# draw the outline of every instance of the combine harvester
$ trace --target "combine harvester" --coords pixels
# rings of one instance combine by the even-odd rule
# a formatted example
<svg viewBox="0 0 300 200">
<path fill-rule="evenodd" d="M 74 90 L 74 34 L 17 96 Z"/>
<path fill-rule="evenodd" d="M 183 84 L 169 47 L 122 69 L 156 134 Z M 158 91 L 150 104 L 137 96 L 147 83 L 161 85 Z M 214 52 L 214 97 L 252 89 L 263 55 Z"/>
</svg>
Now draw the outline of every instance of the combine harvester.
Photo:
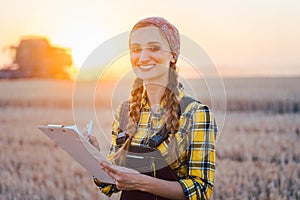
<svg viewBox="0 0 300 200">
<path fill-rule="evenodd" d="M 42 37 L 30 36 L 32 37 L 24 37 L 20 42 L 18 46 L 10 46 L 6 48 L 13 56 L 13 63 L 10 64 L 1 69 L 0 70 L 0 78 L 41 78 L 64 79 L 71 79 L 71 73 L 74 68 L 71 54 L 71 50 L 67 48 L 51 46 L 49 42 L 46 38 Z"/>
</svg>

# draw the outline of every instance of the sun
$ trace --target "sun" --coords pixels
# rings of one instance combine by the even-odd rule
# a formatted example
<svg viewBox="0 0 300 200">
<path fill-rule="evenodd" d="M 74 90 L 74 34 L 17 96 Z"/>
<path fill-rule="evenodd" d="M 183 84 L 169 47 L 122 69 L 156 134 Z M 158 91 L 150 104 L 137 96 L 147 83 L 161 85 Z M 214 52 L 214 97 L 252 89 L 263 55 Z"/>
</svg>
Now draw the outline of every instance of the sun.
<svg viewBox="0 0 300 200">
<path fill-rule="evenodd" d="M 59 34 L 54 35 L 53 41 L 54 40 L 58 43 L 71 49 L 72 59 L 73 57 L 74 66 L 79 69 L 80 69 L 91 52 L 102 42 L 103 38 L 103 37 L 96 28 L 90 27 L 83 29 L 84 28 L 80 28 L 84 26 L 77 25 L 73 25 L 73 27 L 69 27 L 64 30 L 64 29 L 61 30 Z"/>
</svg>

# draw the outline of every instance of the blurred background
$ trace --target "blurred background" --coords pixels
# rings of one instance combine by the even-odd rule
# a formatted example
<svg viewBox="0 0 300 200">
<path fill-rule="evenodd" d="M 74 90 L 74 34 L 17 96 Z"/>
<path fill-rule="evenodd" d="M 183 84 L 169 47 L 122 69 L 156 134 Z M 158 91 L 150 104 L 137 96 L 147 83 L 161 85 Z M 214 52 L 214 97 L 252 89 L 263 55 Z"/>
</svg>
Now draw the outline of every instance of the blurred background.
<svg viewBox="0 0 300 200">
<path fill-rule="evenodd" d="M 300 140 L 300 94 L 299 90 L 300 80 L 300 27 L 300 2 L 295 0 L 279 1 L 256 1 L 191 1 L 185 2 L 174 0 L 144 2 L 131 0 L 121 1 L 84 0 L 46 1 L 42 0 L 20 1 L 14 0 L 8 1 L 0 0 L 0 127 L 0 143 L 1 147 L 0 160 L 0 199 L 107 199 L 94 185 L 90 174 L 58 146 L 35 128 L 39 125 L 58 124 L 70 125 L 76 123 L 82 130 L 90 118 L 95 121 L 93 131 L 100 141 L 103 154 L 108 152 L 113 112 L 117 104 L 128 98 L 132 76 L 128 75 L 130 68 L 128 52 L 109 63 L 109 67 L 103 64 L 104 55 L 95 63 L 90 64 L 89 59 L 101 45 L 120 33 L 127 33 L 139 19 L 151 16 L 161 16 L 167 19 L 177 27 L 181 34 L 191 39 L 201 47 L 214 70 L 210 76 L 205 76 L 206 70 L 211 68 L 202 68 L 198 76 L 194 76 L 187 61 L 182 57 L 178 64 L 184 80 L 196 92 L 195 96 L 202 102 L 209 105 L 217 116 L 223 116 L 216 119 L 220 128 L 216 151 L 217 157 L 216 179 L 213 199 L 300 199 L 300 149 L 297 145 Z M 109 46 L 108 51 L 119 47 Z M 118 195 L 114 195 L 111 199 L 118 199 Z"/>
</svg>

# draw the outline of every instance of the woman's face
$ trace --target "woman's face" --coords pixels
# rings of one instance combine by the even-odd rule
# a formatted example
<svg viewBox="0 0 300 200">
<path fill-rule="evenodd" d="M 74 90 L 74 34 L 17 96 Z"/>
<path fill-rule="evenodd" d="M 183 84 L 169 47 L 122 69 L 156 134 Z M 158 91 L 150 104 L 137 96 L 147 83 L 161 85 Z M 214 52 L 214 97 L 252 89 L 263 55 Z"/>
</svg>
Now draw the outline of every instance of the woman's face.
<svg viewBox="0 0 300 200">
<path fill-rule="evenodd" d="M 167 40 L 158 28 L 153 26 L 138 28 L 131 33 L 130 42 L 130 57 L 132 66 L 134 71 L 138 78 L 140 78 L 145 81 L 145 83 L 149 82 L 153 83 L 164 84 L 164 85 L 168 83 L 168 77 L 170 62 L 175 62 L 172 54 Z"/>
</svg>

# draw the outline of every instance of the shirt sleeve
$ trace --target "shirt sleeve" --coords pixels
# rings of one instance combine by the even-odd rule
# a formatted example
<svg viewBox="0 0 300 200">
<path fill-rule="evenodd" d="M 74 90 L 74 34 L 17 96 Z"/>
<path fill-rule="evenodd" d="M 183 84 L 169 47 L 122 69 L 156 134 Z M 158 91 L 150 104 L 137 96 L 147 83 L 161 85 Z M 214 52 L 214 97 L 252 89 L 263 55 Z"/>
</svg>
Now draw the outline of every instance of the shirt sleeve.
<svg viewBox="0 0 300 200">
<path fill-rule="evenodd" d="M 217 129 L 215 120 L 213 116 L 208 107 L 200 104 L 198 104 L 198 108 L 196 108 L 192 115 L 191 122 L 189 139 L 188 144 L 188 160 L 187 165 L 188 177 L 184 179 L 180 179 L 179 182 L 183 189 L 185 195 L 189 200 L 204 199 L 209 199 L 212 194 L 213 190 L 214 183 L 215 165 L 215 138 L 217 134 Z"/>
<path fill-rule="evenodd" d="M 121 108 L 121 104 L 119 107 L 118 105 L 116 112 L 114 116 L 114 119 L 112 127 L 112 141 L 109 154 L 107 157 L 110 162 L 113 156 L 116 152 L 118 148 L 116 143 L 116 139 L 119 129 L 119 117 Z M 119 191 L 114 184 L 108 184 L 100 182 L 100 180 L 94 177 L 93 176 L 94 182 L 97 185 L 101 192 L 110 197 L 113 193 L 115 193 L 119 192 Z"/>
<path fill-rule="evenodd" d="M 112 136 L 111 134 L 112 140 L 109 153 L 107 157 L 109 161 L 110 160 L 111 161 L 114 155 L 117 151 L 119 148 L 119 147 L 116 142 L 117 136 L 119 132 L 119 127 L 120 123 L 119 121 L 120 119 L 121 105 L 119 105 L 116 110 L 116 113 L 115 113 L 113 122 L 112 127 Z"/>
</svg>

